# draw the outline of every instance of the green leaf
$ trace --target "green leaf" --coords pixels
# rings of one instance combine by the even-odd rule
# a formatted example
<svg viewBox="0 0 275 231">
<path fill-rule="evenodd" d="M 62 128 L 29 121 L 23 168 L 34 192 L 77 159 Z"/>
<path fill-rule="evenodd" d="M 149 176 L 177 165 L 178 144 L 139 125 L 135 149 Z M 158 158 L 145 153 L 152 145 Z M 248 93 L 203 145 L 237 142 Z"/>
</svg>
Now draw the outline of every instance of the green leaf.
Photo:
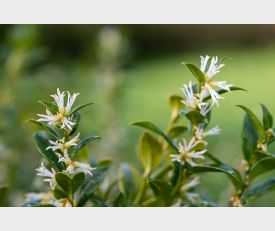
<svg viewBox="0 0 275 231">
<path fill-rule="evenodd" d="M 250 170 L 249 173 L 249 178 L 250 182 L 260 175 L 265 173 L 269 171 L 275 170 L 275 157 L 269 156 L 262 158 L 253 165 L 252 165 Z"/>
<path fill-rule="evenodd" d="M 184 106 L 182 102 L 180 102 L 184 99 L 183 98 L 177 95 L 170 95 L 169 98 L 169 105 L 172 110 L 172 114 L 171 118 L 172 122 L 176 122 L 176 121 L 179 117 L 180 116 L 179 111 L 184 108 Z"/>
<path fill-rule="evenodd" d="M 149 178 L 148 183 L 150 187 L 154 193 L 158 201 L 158 206 L 169 206 L 171 205 L 173 201 L 172 192 L 173 188 L 171 185 L 164 181 L 160 180 L 150 180 Z"/>
<path fill-rule="evenodd" d="M 242 146 L 243 154 L 246 160 L 249 161 L 255 154 L 255 150 L 257 149 L 258 135 L 257 131 L 254 127 L 251 118 L 247 115 L 245 115 L 243 126 L 242 137 L 243 143 L 242 141 Z"/>
<path fill-rule="evenodd" d="M 59 172 L 55 174 L 55 179 L 59 187 L 65 192 L 66 192 L 69 197 L 73 194 L 72 189 L 72 181 L 71 177 L 67 174 L 62 172 Z"/>
<path fill-rule="evenodd" d="M 245 89 L 238 87 L 233 86 L 229 88 L 231 89 L 229 90 L 234 91 L 239 90 L 243 91 L 247 91 Z M 229 92 L 223 89 L 221 89 L 216 92 L 220 95 L 221 95 L 225 93 L 227 93 Z M 203 101 L 209 101 L 207 100 L 211 99 L 211 95 L 210 95 L 206 97 L 205 97 Z"/>
<path fill-rule="evenodd" d="M 89 137 L 88 137 L 80 141 L 74 148 L 71 154 L 70 153 L 71 157 L 73 157 L 83 148 L 90 142 L 94 140 L 100 140 L 100 137 L 98 136 L 91 136 Z"/>
<path fill-rule="evenodd" d="M 173 125 L 175 126 L 171 126 L 168 131 L 167 133 L 169 134 L 167 135 L 174 139 L 182 135 L 188 128 L 186 126 L 178 125 Z"/>
<path fill-rule="evenodd" d="M 41 101 L 37 101 L 40 103 L 48 109 L 52 114 L 56 114 L 58 110 L 58 106 L 53 102 L 46 101 L 42 100 L 39 100 Z"/>
<path fill-rule="evenodd" d="M 144 168 L 144 174 L 146 177 L 150 173 L 152 168 L 156 166 L 160 163 L 162 154 L 162 147 L 158 140 L 156 139 L 148 133 L 146 132 L 144 132 L 141 138 L 139 150 L 139 156 Z"/>
<path fill-rule="evenodd" d="M 76 173 L 72 178 L 72 191 L 73 193 L 77 191 L 77 190 L 83 182 L 85 179 L 85 174 L 82 172 L 78 172 L 80 173 Z"/>
<path fill-rule="evenodd" d="M 189 112 L 185 115 L 191 123 L 191 124 L 196 125 L 200 124 L 201 123 L 205 122 L 206 118 L 207 117 L 204 117 L 200 112 L 193 110 L 195 111 L 191 111 Z"/>
<path fill-rule="evenodd" d="M 250 187 L 247 189 L 245 191 L 241 197 L 241 203 L 244 204 L 248 203 L 258 198 L 268 192 L 275 190 L 275 178 L 271 178 L 271 179 L 265 181 Z"/>
<path fill-rule="evenodd" d="M 88 104 L 83 104 L 73 109 L 69 114 L 70 117 L 72 115 L 83 108 L 93 104 L 94 103 L 86 103 Z"/>
<path fill-rule="evenodd" d="M 265 105 L 261 104 L 263 115 L 263 119 L 262 119 L 263 121 L 264 129 L 267 130 L 271 128 L 272 128 L 273 124 L 273 118 L 271 114 Z"/>
<path fill-rule="evenodd" d="M 134 183 L 135 181 L 133 174 L 133 170 L 131 168 L 128 164 L 123 164 L 120 169 L 119 172 L 119 189 L 120 191 L 123 195 L 124 202 L 124 206 L 128 206 L 132 204 L 136 191 L 136 187 Z"/>
<path fill-rule="evenodd" d="M 65 167 L 63 163 L 58 161 L 60 160 L 59 159 L 52 149 L 50 149 L 46 150 L 46 149 L 49 145 L 49 140 L 52 140 L 52 136 L 51 138 L 46 132 L 42 131 L 36 131 L 33 136 L 36 142 L 38 150 L 50 163 L 57 167 L 61 171 L 65 169 Z"/>
<path fill-rule="evenodd" d="M 204 155 L 206 156 L 217 164 L 223 164 L 222 161 L 221 161 L 208 152 L 207 151 Z"/>
<path fill-rule="evenodd" d="M 68 198 L 68 197 L 67 193 L 62 190 L 59 186 L 56 186 L 54 190 L 53 189 L 53 194 L 55 198 L 59 200 L 60 199 Z"/>
<path fill-rule="evenodd" d="M 225 164 L 212 164 L 208 165 L 207 164 L 203 165 L 197 165 L 189 168 L 188 170 L 188 174 L 191 174 L 205 172 L 218 172 L 225 173 L 231 180 L 234 185 L 237 189 L 240 189 L 242 185 L 242 179 L 240 173 L 236 170 Z"/>
<path fill-rule="evenodd" d="M 139 121 L 141 122 L 137 122 L 130 124 L 133 125 L 138 126 L 149 130 L 163 137 L 173 149 L 177 152 L 178 152 L 178 150 L 177 146 L 171 138 L 165 134 L 162 130 L 152 123 L 147 121 Z"/>
<path fill-rule="evenodd" d="M 265 137 L 265 131 L 263 126 L 260 121 L 257 117 L 251 110 L 246 107 L 241 105 L 236 105 L 239 107 L 243 109 L 247 114 L 256 130 L 257 130 L 258 135 L 260 140 L 263 140 Z"/>
<path fill-rule="evenodd" d="M 56 139 L 60 139 L 62 138 L 59 133 L 56 129 L 52 127 L 47 123 L 40 122 L 33 119 L 29 119 L 31 120 L 27 120 L 27 122 L 30 122 L 38 125 L 42 127 L 44 127 L 49 131 L 51 135 L 55 137 Z"/>
<path fill-rule="evenodd" d="M 60 172 L 55 175 L 55 177 L 56 181 L 59 187 L 65 192 L 66 192 L 69 197 L 70 198 L 73 194 L 79 187 L 83 182 L 85 179 L 85 174 L 82 172 L 77 173 L 73 176 L 72 177 L 65 173 L 61 172 Z"/>
<path fill-rule="evenodd" d="M 193 64 L 185 62 L 182 62 L 182 64 L 186 66 L 192 74 L 197 80 L 200 83 L 204 83 L 206 80 L 205 75 L 198 67 Z"/>
<path fill-rule="evenodd" d="M 70 118 L 73 123 L 75 123 L 75 125 L 73 125 L 72 130 L 69 135 L 69 136 L 73 135 L 76 131 L 78 127 L 80 120 L 81 117 L 80 112 L 77 112 L 73 114 Z"/>
<path fill-rule="evenodd" d="M 0 189 L 0 206 L 7 206 L 6 201 L 7 197 L 8 187 L 6 184 L 5 186 L 1 186 Z"/>
<path fill-rule="evenodd" d="M 92 195 L 99 186 L 99 185 L 103 180 L 109 167 L 110 166 L 106 165 L 102 167 L 96 167 L 98 168 L 94 171 L 92 176 L 88 175 L 87 175 L 85 180 L 81 185 L 77 191 L 76 190 L 75 197 L 77 202 L 77 206 L 82 206 L 90 199 Z"/>
</svg>

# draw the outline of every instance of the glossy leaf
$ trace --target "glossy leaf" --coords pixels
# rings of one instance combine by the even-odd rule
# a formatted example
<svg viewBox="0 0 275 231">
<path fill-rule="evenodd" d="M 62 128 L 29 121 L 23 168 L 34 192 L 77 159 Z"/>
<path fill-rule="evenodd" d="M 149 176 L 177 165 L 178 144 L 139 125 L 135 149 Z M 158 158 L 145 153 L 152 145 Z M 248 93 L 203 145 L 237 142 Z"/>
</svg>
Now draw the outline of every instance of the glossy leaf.
<svg viewBox="0 0 275 231">
<path fill-rule="evenodd" d="M 205 122 L 206 118 L 207 117 L 204 117 L 200 112 L 193 110 L 195 111 L 191 111 L 189 112 L 185 115 L 188 119 L 193 125 L 197 125 L 201 123 Z"/>
<path fill-rule="evenodd" d="M 38 125 L 42 127 L 44 127 L 49 131 L 51 135 L 55 137 L 56 139 L 60 139 L 62 138 L 57 130 L 46 123 L 41 122 L 31 119 L 26 121 L 29 122 L 30 122 Z"/>
<path fill-rule="evenodd" d="M 55 177 L 57 183 L 61 188 L 64 192 L 66 192 L 69 197 L 73 195 L 73 194 L 79 187 L 83 182 L 85 179 L 85 174 L 82 172 L 77 173 L 73 176 L 72 177 L 65 173 L 61 172 L 60 172 L 56 174 Z"/>
<path fill-rule="evenodd" d="M 62 172 L 58 172 L 60 173 L 55 174 L 55 179 L 58 185 L 63 191 L 67 193 L 68 196 L 71 196 L 72 194 L 72 181 L 71 177 L 67 174 Z"/>
<path fill-rule="evenodd" d="M 275 190 L 275 178 L 272 178 L 265 181 L 250 187 L 247 189 L 245 191 L 241 197 L 241 202 L 244 204 L 248 203 L 254 200 L 267 193 L 268 192 Z"/>
<path fill-rule="evenodd" d="M 174 122 L 178 119 L 180 115 L 179 116 L 179 111 L 184 108 L 184 106 L 182 102 L 180 102 L 184 99 L 183 98 L 177 95 L 170 95 L 169 98 L 169 105 L 172 110 L 172 122 Z"/>
<path fill-rule="evenodd" d="M 257 131 L 259 138 L 259 139 L 263 140 L 265 136 L 265 131 L 263 126 L 260 121 L 257 117 L 251 110 L 246 107 L 241 105 L 236 105 L 241 108 L 246 112 L 252 123 L 254 127 Z"/>
<path fill-rule="evenodd" d="M 75 197 L 77 202 L 77 206 L 82 206 L 89 200 L 92 195 L 97 189 L 99 186 L 99 185 L 103 180 L 106 173 L 110 166 L 106 165 L 102 167 L 96 167 L 98 168 L 94 171 L 92 176 L 88 175 L 87 175 L 85 180 L 81 186 L 79 188 L 75 194 Z"/>
<path fill-rule="evenodd" d="M 273 118 L 271 114 L 265 105 L 261 104 L 263 115 L 263 119 L 262 119 L 263 121 L 264 129 L 267 130 L 271 128 L 272 128 L 273 124 Z"/>
<path fill-rule="evenodd" d="M 52 114 L 56 114 L 58 110 L 58 106 L 53 102 L 46 101 L 44 100 L 39 100 L 41 101 L 37 101 L 40 103 L 48 109 Z"/>
<path fill-rule="evenodd" d="M 139 152 L 139 156 L 144 168 L 144 175 L 146 175 L 146 176 L 150 173 L 152 168 L 156 166 L 160 163 L 162 152 L 162 148 L 161 143 L 151 135 L 149 133 L 145 132 L 144 133 L 142 136 L 140 143 Z"/>
<path fill-rule="evenodd" d="M 165 134 L 162 130 L 152 123 L 147 121 L 139 121 L 141 122 L 137 122 L 130 124 L 133 125 L 138 126 L 149 130 L 157 134 L 162 136 L 175 151 L 178 152 L 178 150 L 177 146 L 171 138 Z"/>
<path fill-rule="evenodd" d="M 72 192 L 74 193 L 78 189 L 85 179 L 85 174 L 82 172 L 78 172 L 80 173 L 75 173 L 77 174 L 73 175 L 72 180 Z"/>
<path fill-rule="evenodd" d="M 88 104 L 83 104 L 75 108 L 70 112 L 69 116 L 70 116 L 77 112 L 85 107 L 86 107 L 93 104 L 94 103 L 86 103 Z"/>
<path fill-rule="evenodd" d="M 249 161 L 255 154 L 255 150 L 257 149 L 258 135 L 257 131 L 254 127 L 250 117 L 247 115 L 245 115 L 243 127 L 242 136 L 242 146 L 243 154 L 246 160 Z"/>
<path fill-rule="evenodd" d="M 100 137 L 96 136 L 92 136 L 88 137 L 80 141 L 74 148 L 71 154 L 72 158 L 75 155 L 90 142 L 94 140 L 100 140 Z"/>
<path fill-rule="evenodd" d="M 270 171 L 275 170 L 275 157 L 270 156 L 266 156 L 258 161 L 253 165 L 252 166 L 249 173 L 249 178 L 250 182 L 260 175 Z"/>
<path fill-rule="evenodd" d="M 182 62 L 183 66 L 184 64 L 192 74 L 197 80 L 200 83 L 204 83 L 206 80 L 205 75 L 198 67 L 193 64 L 185 62 Z"/>
<path fill-rule="evenodd" d="M 173 125 L 175 126 L 171 126 L 167 133 L 169 134 L 167 135 L 174 139 L 180 136 L 186 131 L 187 131 L 188 128 L 186 126 L 180 125 Z"/>
<path fill-rule="evenodd" d="M 219 172 L 224 173 L 229 177 L 236 188 L 239 189 L 242 185 L 242 179 L 240 173 L 236 170 L 225 164 L 214 164 L 208 165 L 204 164 L 206 165 L 198 165 L 191 167 L 188 169 L 188 173 L 191 174 L 205 172 Z"/>
<path fill-rule="evenodd" d="M 173 200 L 172 193 L 173 187 L 166 182 L 161 180 L 148 180 L 148 183 L 150 187 L 154 193 L 158 201 L 158 205 L 161 206 L 169 206 L 172 204 Z"/>
<path fill-rule="evenodd" d="M 51 138 L 46 132 L 42 131 L 37 131 L 39 132 L 35 132 L 33 136 L 36 142 L 38 150 L 49 162 L 55 166 L 60 170 L 64 170 L 65 168 L 64 164 L 61 162 L 59 162 L 59 159 L 52 149 L 50 149 L 46 150 L 46 149 L 49 145 L 49 140 L 52 140 L 52 136 Z"/>
</svg>

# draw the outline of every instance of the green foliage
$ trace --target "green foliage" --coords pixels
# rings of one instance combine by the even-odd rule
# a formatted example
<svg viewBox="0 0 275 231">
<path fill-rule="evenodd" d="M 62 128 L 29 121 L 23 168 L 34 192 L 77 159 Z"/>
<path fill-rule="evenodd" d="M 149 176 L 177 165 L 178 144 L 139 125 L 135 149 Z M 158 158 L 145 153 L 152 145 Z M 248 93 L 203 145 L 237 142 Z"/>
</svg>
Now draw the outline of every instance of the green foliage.
<svg viewBox="0 0 275 231">
<path fill-rule="evenodd" d="M 75 155 L 90 142 L 96 140 L 100 140 L 100 137 L 98 136 L 91 136 L 89 137 L 88 137 L 82 140 L 76 145 L 71 154 L 71 158 L 72 157 Z"/>
<path fill-rule="evenodd" d="M 254 185 L 247 189 L 241 197 L 241 200 L 243 204 L 246 204 L 254 200 L 255 200 L 261 196 L 262 196 L 268 192 L 275 190 L 275 178 L 272 178 L 258 184 Z"/>
<path fill-rule="evenodd" d="M 165 134 L 162 130 L 152 123 L 147 121 L 140 121 L 142 122 L 137 122 L 130 124 L 133 125 L 138 126 L 149 130 L 163 137 L 172 148 L 176 151 L 177 151 L 177 146 L 169 136 Z"/>
<path fill-rule="evenodd" d="M 205 74 L 195 65 L 190 63 L 182 62 L 183 66 L 184 64 L 192 74 L 197 80 L 200 83 L 204 83 L 206 81 Z"/>
<path fill-rule="evenodd" d="M 37 131 L 39 132 L 35 132 L 33 136 L 36 142 L 38 150 L 42 155 L 42 156 L 50 162 L 55 167 L 59 169 L 60 170 L 64 170 L 64 165 L 63 165 L 61 161 L 60 163 L 58 157 L 53 150 L 49 149 L 47 150 L 48 145 L 49 147 L 49 140 L 51 140 L 54 138 L 50 136 L 50 135 L 43 131 Z"/>
<path fill-rule="evenodd" d="M 188 169 L 188 173 L 191 174 L 205 172 L 219 172 L 224 173 L 229 176 L 230 179 L 236 188 L 236 189 L 240 189 L 242 185 L 242 178 L 239 172 L 238 171 L 223 163 L 221 164 L 216 164 L 204 165 L 200 165 L 194 166 Z"/>
<path fill-rule="evenodd" d="M 148 176 L 151 171 L 151 169 L 159 165 L 160 161 L 161 161 L 162 149 L 161 143 L 155 138 L 148 133 L 146 132 L 144 132 L 141 139 L 140 143 L 139 154 L 142 165 L 143 163 L 144 171 L 144 175 L 147 176 Z"/>
<path fill-rule="evenodd" d="M 69 113 L 69 117 L 70 116 L 74 114 L 85 107 L 86 107 L 93 104 L 94 103 L 86 103 L 88 104 L 84 104 L 80 105 L 74 109 Z"/>
<path fill-rule="evenodd" d="M 94 192 L 98 189 L 99 185 L 103 180 L 109 167 L 110 166 L 106 165 L 102 167 L 99 167 L 94 171 L 92 176 L 87 174 L 86 179 L 83 183 L 79 188 L 79 189 L 76 193 L 77 206 L 83 206 L 92 196 Z"/>
<path fill-rule="evenodd" d="M 210 153 L 207 140 L 208 136 L 218 135 L 220 131 L 219 125 L 206 130 L 210 122 L 210 118 L 214 107 L 218 106 L 221 99 L 220 95 L 232 91 L 245 89 L 233 86 L 225 81 L 217 82 L 212 79 L 222 66 L 218 57 L 204 57 L 202 61 L 201 69 L 192 63 L 183 63 L 197 80 L 182 87 L 183 97 L 176 95 L 170 95 L 168 100 L 171 111 L 171 116 L 165 131 L 149 121 L 141 121 L 130 124 L 146 129 L 141 135 L 138 152 L 140 164 L 137 169 L 129 164 L 122 164 L 119 169 L 115 167 L 111 169 L 112 161 L 108 159 L 98 162 L 94 159 L 88 164 L 89 160 L 83 150 L 91 141 L 100 140 L 99 136 L 91 136 L 81 139 L 79 134 L 75 135 L 80 122 L 80 109 L 92 104 L 85 104 L 68 109 L 61 106 L 58 97 L 66 96 L 64 92 L 55 95 L 55 102 L 39 101 L 52 115 L 47 123 L 47 115 L 42 116 L 46 122 L 30 121 L 43 127 L 47 131 L 37 131 L 34 135 L 38 150 L 48 162 L 48 170 L 43 164 L 37 170 L 40 176 L 45 177 L 44 181 L 49 182 L 51 189 L 50 193 L 51 199 L 47 198 L 48 194 L 42 195 L 38 199 L 27 202 L 24 206 L 85 206 L 89 205 L 102 207 L 111 206 L 219 206 L 216 202 L 209 200 L 207 196 L 197 191 L 196 186 L 200 183 L 199 175 L 204 173 L 225 174 L 235 187 L 231 194 L 230 205 L 235 206 L 247 205 L 255 199 L 274 189 L 275 182 L 274 178 L 268 179 L 259 184 L 252 185 L 255 178 L 275 169 L 275 156 L 269 153 L 268 147 L 274 141 L 273 118 L 267 107 L 262 104 L 262 119 L 258 118 L 251 110 L 244 106 L 238 105 L 245 113 L 242 135 L 242 141 L 243 155 L 246 161 L 243 161 L 244 170 L 239 170 L 241 166 L 232 167 Z M 68 102 L 76 100 L 68 95 Z M 77 162 L 84 159 L 84 163 Z M 111 173 L 106 177 L 107 171 Z"/>
</svg>

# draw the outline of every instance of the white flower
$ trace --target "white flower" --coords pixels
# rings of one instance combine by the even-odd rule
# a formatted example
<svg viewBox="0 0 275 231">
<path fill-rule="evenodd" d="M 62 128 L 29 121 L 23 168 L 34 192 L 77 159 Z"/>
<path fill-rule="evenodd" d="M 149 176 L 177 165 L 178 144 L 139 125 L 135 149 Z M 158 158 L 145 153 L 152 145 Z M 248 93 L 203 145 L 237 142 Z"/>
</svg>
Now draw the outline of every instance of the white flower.
<svg viewBox="0 0 275 231">
<path fill-rule="evenodd" d="M 226 91 L 230 91 L 230 87 L 234 86 L 231 84 L 227 84 L 226 81 L 215 81 L 211 78 L 215 75 L 220 72 L 220 69 L 226 65 L 220 63 L 220 61 L 218 57 L 212 57 L 211 62 L 208 66 L 208 62 L 210 58 L 207 54 L 206 58 L 201 56 L 201 65 L 200 69 L 205 75 L 206 80 L 202 88 L 201 94 L 203 98 L 208 97 L 206 96 L 210 95 L 214 105 L 219 105 L 218 100 L 223 99 L 223 97 L 214 89 L 212 88 L 217 87 Z"/>
<path fill-rule="evenodd" d="M 200 182 L 199 177 L 195 177 L 191 179 L 181 187 L 180 192 L 181 190 L 181 193 L 185 195 L 187 199 L 193 203 L 195 203 L 197 198 L 199 198 L 199 194 L 191 192 L 187 192 L 191 189 L 197 186 Z"/>
<path fill-rule="evenodd" d="M 191 179 L 181 187 L 181 191 L 184 192 L 188 191 L 192 188 L 196 187 L 200 182 L 200 178 L 199 177 L 195 177 Z"/>
<path fill-rule="evenodd" d="M 53 126 L 60 125 L 62 130 L 68 128 L 66 129 L 72 130 L 72 126 L 76 124 L 75 123 L 71 121 L 70 114 L 72 107 L 73 104 L 76 98 L 79 94 L 80 93 L 75 93 L 71 96 L 70 92 L 67 91 L 68 98 L 67 101 L 66 106 L 64 102 L 64 97 L 66 96 L 65 92 L 60 92 L 59 87 L 57 90 L 57 94 L 51 95 L 54 99 L 57 105 L 58 109 L 57 113 L 53 115 L 50 111 L 46 110 L 46 115 L 42 114 L 38 114 L 39 117 L 42 117 L 36 121 L 47 122 L 51 125 L 55 125 Z"/>
<path fill-rule="evenodd" d="M 80 162 L 71 160 L 69 156 L 67 155 L 62 156 L 61 154 L 57 153 L 57 154 L 59 157 L 59 162 L 64 162 L 66 165 L 67 166 L 65 172 L 72 174 L 80 172 L 85 172 L 83 173 L 88 174 L 92 176 L 92 171 L 96 169 L 97 168 L 92 168 L 89 164 L 81 163 Z"/>
<path fill-rule="evenodd" d="M 58 107 L 59 113 L 63 114 L 64 115 L 68 115 L 70 113 L 71 109 L 72 106 L 76 98 L 79 94 L 80 93 L 74 93 L 72 97 L 70 94 L 71 93 L 67 91 L 67 93 L 68 97 L 66 107 L 64 104 L 64 98 L 66 94 L 63 92 L 61 93 L 58 87 L 57 92 L 57 94 L 51 95 L 54 99 Z"/>
<path fill-rule="evenodd" d="M 201 140 L 208 136 L 214 136 L 220 134 L 221 130 L 219 127 L 220 126 L 217 126 L 213 128 L 207 131 L 206 131 L 203 129 L 196 127 L 195 128 L 195 137 L 199 140 Z"/>
<path fill-rule="evenodd" d="M 181 89 L 184 95 L 185 100 L 182 101 L 183 104 L 188 108 L 196 110 L 197 109 L 202 109 L 202 107 L 204 107 L 208 104 L 205 102 L 203 102 L 203 99 L 200 94 L 194 94 L 193 89 L 192 83 L 190 80 L 189 85 L 183 85 L 183 89 L 182 87 Z"/>
<path fill-rule="evenodd" d="M 194 151 L 193 149 L 199 144 L 201 143 L 205 144 L 205 141 L 201 140 L 197 140 L 193 137 L 187 145 L 185 138 L 184 140 L 183 138 L 183 144 L 179 143 L 179 154 L 170 154 L 172 161 L 176 161 L 182 163 L 180 164 L 184 164 L 186 162 L 193 166 L 197 164 L 193 161 L 193 159 L 204 159 L 203 154 L 207 151 L 206 149 L 198 151 Z"/>
<path fill-rule="evenodd" d="M 36 169 L 38 177 L 39 176 L 46 177 L 46 179 L 42 180 L 49 183 L 51 188 L 54 189 L 56 185 L 55 179 L 55 175 L 56 173 L 54 169 L 52 167 L 51 171 L 44 166 L 43 162 L 41 162 L 41 166 L 40 167 Z"/>
<path fill-rule="evenodd" d="M 54 151 L 59 150 L 61 150 L 64 155 L 67 155 L 68 153 L 68 149 L 72 146 L 76 146 L 79 139 L 80 133 L 78 133 L 78 135 L 74 137 L 69 141 L 66 141 L 65 143 L 65 138 L 55 141 L 53 141 L 49 140 L 49 143 L 53 146 L 48 146 L 46 149 L 46 150 L 51 149 Z"/>
</svg>

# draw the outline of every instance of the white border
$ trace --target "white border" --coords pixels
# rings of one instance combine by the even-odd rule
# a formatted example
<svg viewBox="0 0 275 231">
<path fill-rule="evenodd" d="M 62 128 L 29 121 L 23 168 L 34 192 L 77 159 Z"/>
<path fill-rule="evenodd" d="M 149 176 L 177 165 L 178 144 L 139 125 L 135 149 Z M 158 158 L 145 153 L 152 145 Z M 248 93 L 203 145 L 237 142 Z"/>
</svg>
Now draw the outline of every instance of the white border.
<svg viewBox="0 0 275 231">
<path fill-rule="evenodd" d="M 275 23 L 274 5 L 274 1 L 268 0 L 263 0 L 259 1 L 253 0 L 162 0 L 73 0 L 49 0 L 45 1 L 39 0 L 2 0 L 1 5 L 0 22 L 14 24 L 33 24 L 64 23 L 69 24 L 73 23 L 78 24 L 90 23 L 97 24 L 140 24 L 147 23 L 169 24 L 182 23 L 187 24 L 192 23 L 199 24 L 250 23 Z"/>
<path fill-rule="evenodd" d="M 213 231 L 252 230 L 271 230 L 274 225 L 274 208 L 5 208 L 0 209 L 1 225 L 0 223 L 1 230 L 8 230 L 48 231 L 63 230 L 68 231 L 72 230 L 76 231 L 93 230 L 100 231 L 105 230 L 112 231 L 116 230 L 123 231 L 156 231 L 163 230 L 167 231 L 176 230 L 180 230 L 205 231 L 209 230 Z"/>
</svg>

